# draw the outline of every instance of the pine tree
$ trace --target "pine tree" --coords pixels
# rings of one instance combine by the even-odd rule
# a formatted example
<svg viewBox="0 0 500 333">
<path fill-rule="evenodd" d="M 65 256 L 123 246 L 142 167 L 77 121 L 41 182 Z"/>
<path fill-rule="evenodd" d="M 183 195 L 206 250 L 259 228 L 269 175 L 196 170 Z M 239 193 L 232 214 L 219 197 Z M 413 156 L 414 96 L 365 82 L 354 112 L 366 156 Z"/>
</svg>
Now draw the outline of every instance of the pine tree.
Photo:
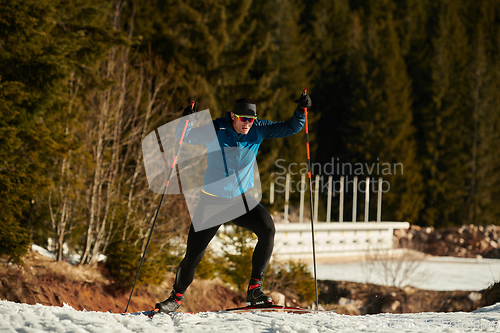
<svg viewBox="0 0 500 333">
<path fill-rule="evenodd" d="M 282 0 L 274 2 L 260 1 L 255 3 L 254 13 L 255 17 L 261 17 L 257 24 L 257 30 L 267 32 L 270 37 L 270 45 L 266 50 L 263 58 L 258 61 L 256 68 L 261 76 L 270 76 L 270 85 L 264 90 L 259 106 L 261 118 L 277 121 L 284 121 L 290 119 L 296 108 L 296 104 L 292 102 L 299 97 L 303 88 L 308 89 L 308 94 L 314 91 L 310 77 L 312 66 L 309 61 L 311 53 L 309 46 L 311 40 L 303 31 L 303 26 L 299 19 L 304 7 L 300 1 Z M 299 165 L 305 163 L 307 158 L 306 149 L 305 129 L 299 133 L 283 139 L 264 141 L 259 158 L 259 170 L 261 174 L 262 187 L 267 200 L 269 185 L 273 180 L 272 172 L 277 172 L 277 159 L 283 160 L 280 164 L 286 168 L 293 163 Z M 320 109 L 313 99 L 313 108 L 308 111 L 309 139 L 311 143 L 311 154 L 316 150 L 314 125 Z M 297 167 L 288 171 L 298 173 L 304 167 Z M 284 195 L 278 198 L 279 205 L 283 203 Z M 298 181 L 300 176 L 296 174 L 294 181 Z M 296 190 L 294 199 L 299 198 Z M 275 175 L 281 177 L 286 175 Z"/>
<path fill-rule="evenodd" d="M 401 40 L 401 50 L 404 56 L 408 74 L 412 82 L 412 110 L 415 128 L 416 152 L 416 162 L 422 166 L 424 165 L 428 155 L 428 148 L 425 138 L 427 133 L 427 129 L 425 125 L 425 116 L 432 107 L 432 88 L 430 84 L 432 80 L 432 73 L 431 66 L 433 59 L 432 60 L 431 44 L 432 32 L 430 28 L 430 23 L 433 19 L 433 8 L 431 2 L 426 0 L 408 0 L 396 2 L 397 6 L 395 13 L 395 17 L 398 22 L 398 30 Z M 417 219 L 413 222 L 420 224 L 426 224 L 422 217 L 426 208 L 422 208 Z M 422 170 L 422 185 L 425 190 L 427 183 L 427 174 L 424 167 Z M 428 201 L 424 199 L 424 205 Z"/>
<path fill-rule="evenodd" d="M 74 124 L 75 114 L 67 112 L 72 101 L 69 91 L 76 74 L 87 71 L 93 64 L 109 43 L 116 39 L 114 33 L 102 25 L 102 19 L 107 17 L 109 6 L 101 1 L 45 1 L 6 1 L 0 5 L 2 10 L 1 35 L 3 46 L 0 52 L 0 80 L 2 87 L 2 120 L 1 131 L 10 138 L 2 135 L 0 150 L 3 157 L 1 193 L 8 199 L 2 202 L 2 218 L 14 224 L 19 223 L 40 241 L 45 242 L 41 237 L 46 237 L 47 201 L 48 192 L 52 183 L 54 171 L 59 168 L 58 161 L 62 160 L 74 143 L 66 130 Z"/>
<path fill-rule="evenodd" d="M 355 13 L 353 18 L 351 48 L 350 52 L 352 65 L 350 69 L 352 96 L 349 143 L 347 145 L 348 152 L 353 161 L 371 164 L 376 163 L 381 164 L 381 169 L 376 176 L 380 176 L 390 184 L 390 191 L 384 194 L 383 219 L 407 220 L 413 222 L 417 220 L 419 211 L 422 207 L 422 181 L 419 164 L 416 159 L 416 145 L 411 102 L 411 81 L 407 73 L 401 47 L 401 41 L 397 33 L 397 22 L 393 16 L 396 8 L 392 1 L 369 1 L 366 8 Z M 370 172 L 366 169 L 363 175 L 367 176 Z"/>
<path fill-rule="evenodd" d="M 316 111 L 321 114 L 317 127 L 318 134 L 317 138 L 319 147 L 317 151 L 317 160 L 327 164 L 335 157 L 344 156 L 347 142 L 345 138 L 346 130 L 345 126 L 348 118 L 348 110 L 350 106 L 350 93 L 347 74 L 350 63 L 349 44 L 351 40 L 351 13 L 348 0 L 340 1 L 317 1 L 313 8 L 313 44 L 314 82 L 315 88 L 312 95 Z"/>
<path fill-rule="evenodd" d="M 316 2 L 312 7 L 312 27 L 311 32 L 313 36 L 311 46 L 314 51 L 312 55 L 314 89 L 311 95 L 315 106 L 314 110 L 320 115 L 315 127 L 317 134 L 316 138 L 317 146 L 314 162 L 323 166 L 320 171 L 325 183 L 329 176 L 333 176 L 333 181 L 338 182 L 340 177 L 333 167 L 326 167 L 333 161 L 347 161 L 346 148 L 348 142 L 350 113 L 351 92 L 348 75 L 349 67 L 352 63 L 351 55 L 348 50 L 351 38 L 352 15 L 348 0 L 342 1 L 321 1 Z M 337 209 L 337 201 L 333 200 L 332 215 L 337 215 L 333 212 Z"/>
<path fill-rule="evenodd" d="M 434 5 L 437 16 L 435 27 L 436 32 L 432 41 L 433 51 L 433 57 L 431 66 L 432 80 L 432 103 L 423 116 L 423 130 L 427 151 L 424 163 L 424 172 L 426 183 L 426 199 L 423 219 L 427 225 L 443 226 L 449 224 L 460 224 L 465 222 L 463 209 L 466 202 L 467 194 L 466 178 L 470 177 L 468 166 L 468 156 L 470 149 L 470 142 L 471 106 L 469 94 L 469 82 L 467 64 L 470 58 L 470 45 L 461 14 L 463 10 L 462 2 L 445 0 Z"/>
<path fill-rule="evenodd" d="M 230 110 L 238 96 L 246 96 L 258 100 L 259 96 L 255 96 L 260 87 L 259 78 L 250 78 L 250 71 L 256 59 L 266 45 L 266 38 L 256 41 L 255 35 L 262 36 L 256 29 L 255 19 L 250 14 L 251 1 L 210 1 L 172 0 L 167 2 L 161 1 L 137 4 L 135 32 L 143 38 L 143 45 L 151 45 L 151 51 L 162 56 L 166 64 L 174 62 L 185 72 L 178 85 L 178 90 L 173 102 L 176 108 L 181 108 L 189 101 L 194 99 L 199 101 L 199 109 L 210 108 L 213 117 L 223 116 L 225 111 Z"/>
<path fill-rule="evenodd" d="M 35 203 L 38 194 L 46 190 L 49 182 L 46 172 L 48 157 L 59 152 L 60 147 L 55 139 L 59 135 L 51 131 L 53 114 L 59 114 L 60 101 L 58 96 L 67 72 L 68 59 L 65 58 L 67 51 L 60 40 L 54 39 L 52 33 L 57 27 L 57 4 L 51 1 L 26 1 L 22 3 L 15 1 L 7 1 L 1 3 L 2 19 L 0 28 L 2 44 L 0 51 L 0 73 L 2 116 L 0 151 L 1 159 L 0 193 L 5 199 L 1 203 L 2 212 L 1 219 L 11 224 L 13 230 L 21 234 L 28 233 L 19 226 L 23 215 L 29 212 L 31 203 Z M 16 249 L 9 249 L 18 258 L 27 248 L 28 242 L 14 241 Z M 29 239 L 20 234 L 19 239 Z M 1 242 L 7 244 L 10 240 L 6 239 Z M 21 245 L 24 250 L 17 249 Z"/>
<path fill-rule="evenodd" d="M 496 1 L 467 2 L 468 9 L 469 38 L 474 41 L 472 45 L 472 60 L 469 64 L 471 75 L 470 79 L 473 83 L 471 96 L 473 101 L 471 130 L 470 177 L 467 184 L 470 189 L 467 201 L 467 210 L 465 218 L 469 221 L 476 224 L 491 224 L 496 222 L 500 212 L 495 200 L 498 198 L 500 177 L 498 168 L 500 161 L 496 149 L 500 143 L 500 137 L 498 129 L 500 124 L 499 93 L 499 69 L 500 64 L 498 42 L 500 35 L 494 23 L 498 21 L 500 14 L 500 7 Z"/>
</svg>

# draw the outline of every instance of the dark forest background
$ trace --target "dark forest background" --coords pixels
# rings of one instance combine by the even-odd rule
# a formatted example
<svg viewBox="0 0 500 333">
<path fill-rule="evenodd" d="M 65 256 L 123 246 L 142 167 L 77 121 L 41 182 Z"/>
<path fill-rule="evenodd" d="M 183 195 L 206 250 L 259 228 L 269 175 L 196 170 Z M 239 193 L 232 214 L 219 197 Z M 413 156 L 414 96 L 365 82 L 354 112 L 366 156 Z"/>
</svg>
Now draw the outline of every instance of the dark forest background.
<svg viewBox="0 0 500 333">
<path fill-rule="evenodd" d="M 60 259 L 64 243 L 82 254 L 81 264 L 95 265 L 100 253 L 116 261 L 141 255 L 160 196 L 149 190 L 142 161 L 141 140 L 157 127 L 181 116 L 183 108 L 196 99 L 200 110 L 209 108 L 214 119 L 229 111 L 237 98 L 250 97 L 258 102 L 258 117 L 278 121 L 290 118 L 295 108 L 294 101 L 306 86 L 313 101 L 310 118 L 312 161 L 321 165 L 331 162 L 404 165 L 404 172 L 380 174 L 367 168 L 359 176 L 382 177 L 391 184 L 391 191 L 384 194 L 382 219 L 438 227 L 468 224 L 496 224 L 500 216 L 500 130 L 500 2 L 496 0 L 277 0 L 273 1 L 227 0 L 164 0 L 160 1 L 118 0 L 0 0 L 0 253 L 18 259 L 32 242 L 45 246 L 51 237 Z M 163 204 L 151 247 L 150 266 L 176 255 L 190 222 L 183 196 L 169 195 Z M 258 157 L 265 205 L 272 210 L 281 208 L 282 199 L 270 206 L 268 190 L 278 158 L 294 164 L 306 162 L 305 132 L 297 135 L 264 143 Z M 353 174 L 333 173 L 335 179 Z"/>
</svg>

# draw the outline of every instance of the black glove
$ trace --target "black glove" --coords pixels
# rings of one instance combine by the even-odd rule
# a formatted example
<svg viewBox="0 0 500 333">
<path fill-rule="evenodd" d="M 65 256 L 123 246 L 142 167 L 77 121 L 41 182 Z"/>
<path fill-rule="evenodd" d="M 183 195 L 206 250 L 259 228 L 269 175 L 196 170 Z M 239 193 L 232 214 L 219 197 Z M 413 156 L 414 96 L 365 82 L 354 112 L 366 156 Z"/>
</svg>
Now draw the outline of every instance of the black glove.
<svg viewBox="0 0 500 333">
<path fill-rule="evenodd" d="M 312 101 L 309 95 L 307 95 L 304 93 L 302 93 L 299 99 L 295 100 L 294 102 L 298 104 L 297 106 L 300 112 L 303 113 L 304 113 L 304 108 L 310 109 L 312 105 Z"/>
<path fill-rule="evenodd" d="M 185 108 L 182 115 L 185 116 L 190 116 L 189 118 L 191 121 L 194 117 L 194 113 L 196 112 L 196 108 L 197 104 L 196 101 L 193 106 L 193 104 Z"/>
</svg>

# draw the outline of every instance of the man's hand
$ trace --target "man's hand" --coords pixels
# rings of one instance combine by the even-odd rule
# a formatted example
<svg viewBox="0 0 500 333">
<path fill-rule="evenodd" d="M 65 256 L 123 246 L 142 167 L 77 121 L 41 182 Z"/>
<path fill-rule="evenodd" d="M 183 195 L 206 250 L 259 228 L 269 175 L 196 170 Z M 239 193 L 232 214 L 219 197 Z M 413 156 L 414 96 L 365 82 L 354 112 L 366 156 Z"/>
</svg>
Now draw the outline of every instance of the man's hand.
<svg viewBox="0 0 500 333">
<path fill-rule="evenodd" d="M 194 113 L 196 112 L 196 108 L 197 104 L 196 101 L 189 106 L 185 108 L 182 115 L 185 116 L 190 116 L 189 118 L 191 121 L 194 117 Z"/>
<path fill-rule="evenodd" d="M 298 104 L 298 108 L 301 113 L 304 113 L 304 108 L 310 109 L 312 105 L 312 101 L 309 95 L 307 95 L 304 93 L 302 93 L 299 99 L 295 100 L 294 102 Z"/>
</svg>

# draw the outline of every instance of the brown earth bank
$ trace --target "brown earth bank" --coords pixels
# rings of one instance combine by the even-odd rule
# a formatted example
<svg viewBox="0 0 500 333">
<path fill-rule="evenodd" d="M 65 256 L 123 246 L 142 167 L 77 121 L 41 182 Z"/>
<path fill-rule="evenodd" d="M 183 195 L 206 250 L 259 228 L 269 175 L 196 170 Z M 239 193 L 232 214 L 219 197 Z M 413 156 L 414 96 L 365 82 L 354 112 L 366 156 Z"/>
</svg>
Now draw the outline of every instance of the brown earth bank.
<svg viewBox="0 0 500 333">
<path fill-rule="evenodd" d="M 78 310 L 97 311 L 108 311 L 120 313 L 125 310 L 130 293 L 130 289 L 125 290 L 117 288 L 97 270 L 86 267 L 73 266 L 65 262 L 56 262 L 35 252 L 31 251 L 23 259 L 24 265 L 20 266 L 4 263 L 0 263 L 0 299 L 22 303 L 61 306 L 65 303 Z M 178 311 L 191 312 L 218 310 L 237 306 L 245 302 L 244 296 L 225 287 L 221 280 L 200 280 L 196 279 L 187 292 L 185 300 Z M 128 312 L 151 310 L 156 302 L 165 300 L 169 295 L 174 276 L 170 274 L 161 286 L 141 286 L 137 287 L 129 305 Z"/>
<path fill-rule="evenodd" d="M 338 306 L 337 313 L 356 315 L 387 313 L 407 313 L 430 312 L 459 312 L 457 311 L 469 312 L 478 309 L 484 305 L 483 295 L 485 291 L 433 291 L 417 289 L 412 287 L 405 287 L 401 288 L 384 286 L 372 284 L 368 284 L 339 281 L 319 281 L 318 286 L 320 290 L 320 300 L 328 305 L 326 309 Z"/>
<path fill-rule="evenodd" d="M 65 262 L 57 263 L 32 251 L 24 259 L 24 267 L 1 262 L 0 267 L 0 299 L 22 303 L 61 306 L 65 303 L 78 310 L 123 312 L 131 290 L 118 289 L 97 270 L 84 267 L 73 266 Z M 496 285 L 485 291 L 433 291 L 421 290 L 409 287 L 400 288 L 341 281 L 318 281 L 320 303 L 326 310 L 338 307 L 337 313 L 355 315 L 383 313 L 446 312 L 457 311 L 471 311 L 485 305 L 489 305 L 500 301 L 500 286 Z M 195 313 L 199 312 L 217 310 L 244 305 L 244 295 L 227 288 L 221 280 L 204 280 L 196 279 L 188 290 L 179 311 Z M 170 275 L 161 286 L 141 286 L 137 287 L 127 312 L 150 310 L 155 303 L 168 297 L 174 276 Z M 287 305 L 310 307 L 311 304 L 297 302 L 293 294 L 282 295 Z"/>
</svg>

